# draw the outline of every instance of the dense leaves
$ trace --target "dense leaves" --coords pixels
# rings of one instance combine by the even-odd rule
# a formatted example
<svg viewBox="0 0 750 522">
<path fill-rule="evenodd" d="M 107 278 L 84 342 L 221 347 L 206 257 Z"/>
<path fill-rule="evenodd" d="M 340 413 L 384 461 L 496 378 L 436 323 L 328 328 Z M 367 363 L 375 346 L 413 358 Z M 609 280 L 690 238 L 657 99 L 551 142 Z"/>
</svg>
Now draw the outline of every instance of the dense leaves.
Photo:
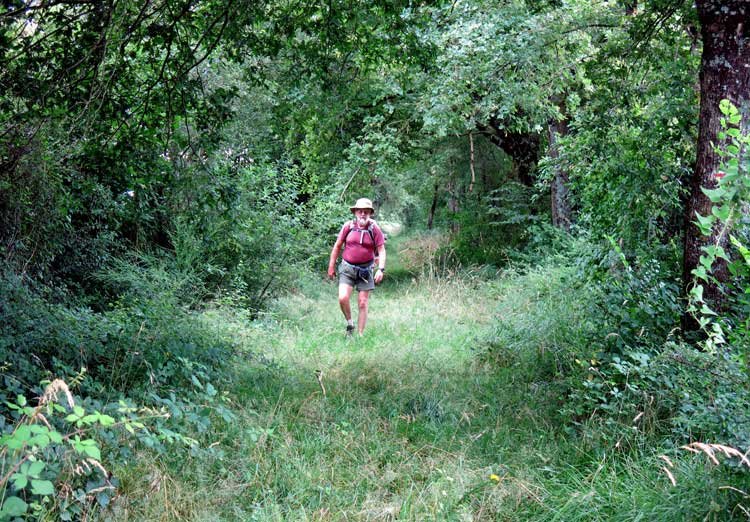
<svg viewBox="0 0 750 522">
<path fill-rule="evenodd" d="M 599 1 L 470 0 L 465 2 L 352 1 L 309 2 L 182 0 L 100 1 L 6 2 L 0 16 L 0 236 L 4 269 L 0 283 L 1 421 L 6 434 L 19 425 L 41 426 L 17 397 L 43 396 L 42 381 L 66 377 L 103 412 L 105 396 L 138 396 L 150 407 L 168 409 L 190 429 L 207 430 L 207 418 L 227 412 L 195 413 L 220 392 L 206 381 L 228 375 L 236 346 L 196 319 L 207 307 L 228 304 L 258 317 L 277 294 L 300 289 L 311 269 L 320 270 L 352 199 L 367 195 L 375 201 L 379 220 L 434 231 L 442 264 L 453 268 L 475 264 L 532 272 L 557 262 L 566 276 L 542 291 L 561 296 L 545 331 L 528 335 L 553 348 L 538 357 L 541 378 L 560 386 L 562 416 L 576 437 L 595 426 L 605 444 L 622 438 L 626 420 L 642 415 L 655 436 L 718 438 L 739 445 L 747 444 L 748 244 L 746 197 L 749 63 L 746 31 L 721 29 L 744 21 L 747 7 L 741 2 Z M 0 513 L 20 517 L 54 496 L 55 458 L 33 467 L 0 452 L 16 469 L 0 486 L 13 488 Z M 500 318 L 481 355 L 495 365 L 529 362 L 507 348 L 517 345 Z M 158 424 L 142 442 L 150 447 L 181 438 L 177 425 Z M 57 454 L 94 452 L 87 438 L 60 447 Z M 56 434 L 87 416 L 56 420 Z M 690 311 L 709 336 L 691 335 Z"/>
</svg>

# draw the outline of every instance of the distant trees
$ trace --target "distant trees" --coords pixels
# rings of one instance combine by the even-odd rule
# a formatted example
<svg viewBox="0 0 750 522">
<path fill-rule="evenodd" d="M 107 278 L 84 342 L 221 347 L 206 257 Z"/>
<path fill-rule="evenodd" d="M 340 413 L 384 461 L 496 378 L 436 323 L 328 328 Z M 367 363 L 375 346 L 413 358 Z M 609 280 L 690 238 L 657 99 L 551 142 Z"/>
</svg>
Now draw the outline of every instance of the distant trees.
<svg viewBox="0 0 750 522">
<path fill-rule="evenodd" d="M 691 221 L 710 208 L 701 187 L 711 186 L 719 162 L 713 148 L 719 125 L 718 100 L 728 98 L 747 115 L 750 84 L 747 1 L 700 0 L 695 10 L 685 2 L 627 2 L 484 0 L 415 6 L 405 1 L 307 3 L 176 0 L 101 2 L 15 0 L 0 17 L 0 194 L 0 242 L 5 262 L 15 270 L 62 275 L 85 285 L 86 274 L 128 248 L 173 247 L 172 235 L 179 214 L 201 235 L 220 229 L 244 247 L 211 246 L 237 265 L 248 248 L 261 249 L 261 243 L 235 231 L 255 213 L 234 208 L 257 200 L 240 197 L 237 187 L 259 187 L 244 176 L 277 179 L 278 187 L 261 198 L 269 207 L 321 205 L 317 222 L 351 192 L 366 191 L 404 217 L 415 216 L 430 226 L 440 223 L 442 208 L 452 220 L 475 220 L 485 228 L 472 241 L 485 242 L 509 223 L 515 230 L 542 219 L 567 230 L 573 220 L 599 237 L 611 236 L 633 255 L 667 245 L 684 234 L 683 282 L 687 285 L 705 244 L 726 238 L 702 238 Z M 212 229 L 205 216 L 231 220 Z M 717 286 L 705 289 L 708 299 L 722 298 Z M 700 115 L 694 82 L 700 69 Z M 719 282 L 728 276 L 723 263 L 716 274 Z M 698 62 L 698 24 L 704 55 Z M 544 199 L 531 195 L 541 187 L 548 191 Z M 522 185 L 502 193 L 511 179 Z"/>
<path fill-rule="evenodd" d="M 178 220 L 210 215 L 224 220 L 238 202 L 236 186 L 257 186 L 241 176 L 264 176 L 270 171 L 279 171 L 280 185 L 293 191 L 278 199 L 303 204 L 338 176 L 350 176 L 357 166 L 342 174 L 341 161 L 352 141 L 366 142 L 362 135 L 377 127 L 368 117 L 387 119 L 383 99 L 402 88 L 383 74 L 380 66 L 404 68 L 429 48 L 418 46 L 411 27 L 418 22 L 418 13 L 407 14 L 408 3 L 386 1 L 305 3 L 186 0 L 131 0 L 104 2 L 14 0 L 6 3 L 0 15 L 0 212 L 0 256 L 10 269 L 44 277 L 61 277 L 79 286 L 91 283 L 90 273 L 129 249 L 174 248 L 172 237 Z M 361 169 L 362 179 L 369 183 L 368 169 Z M 237 247 L 233 259 L 248 254 Z"/>
</svg>

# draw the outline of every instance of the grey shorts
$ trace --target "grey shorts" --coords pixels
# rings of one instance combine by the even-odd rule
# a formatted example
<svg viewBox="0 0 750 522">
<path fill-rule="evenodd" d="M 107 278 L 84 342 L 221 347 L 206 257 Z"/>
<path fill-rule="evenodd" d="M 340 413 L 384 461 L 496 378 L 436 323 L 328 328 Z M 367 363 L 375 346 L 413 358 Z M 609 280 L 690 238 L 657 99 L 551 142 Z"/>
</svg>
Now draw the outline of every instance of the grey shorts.
<svg viewBox="0 0 750 522">
<path fill-rule="evenodd" d="M 339 265 L 339 284 L 345 284 L 353 287 L 360 291 L 369 291 L 374 290 L 375 286 L 374 279 L 374 275 L 371 264 L 367 267 L 369 272 L 366 282 L 358 273 L 360 266 L 352 265 L 343 260 Z"/>
</svg>

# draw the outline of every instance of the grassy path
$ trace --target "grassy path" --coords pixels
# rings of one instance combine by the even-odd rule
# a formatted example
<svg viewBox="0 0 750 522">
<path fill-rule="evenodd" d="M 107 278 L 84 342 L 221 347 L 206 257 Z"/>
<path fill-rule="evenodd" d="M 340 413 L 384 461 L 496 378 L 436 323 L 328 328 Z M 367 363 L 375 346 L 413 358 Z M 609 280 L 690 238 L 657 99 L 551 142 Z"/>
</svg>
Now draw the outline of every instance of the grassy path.
<svg viewBox="0 0 750 522">
<path fill-rule="evenodd" d="M 334 286 L 314 298 L 297 296 L 281 303 L 275 317 L 286 317 L 274 331 L 260 334 L 280 368 L 270 374 L 247 372 L 245 396 L 255 405 L 250 412 L 262 416 L 261 429 L 248 435 L 239 450 L 258 464 L 251 477 L 254 514 L 258 520 L 361 520 L 469 518 L 478 509 L 490 509 L 490 498 L 475 506 L 476 498 L 497 495 L 490 474 L 502 472 L 497 465 L 497 450 L 512 439 L 508 426 L 497 419 L 496 387 L 491 376 L 473 365 L 471 349 L 493 312 L 489 296 L 459 283 L 422 286 L 408 282 L 384 287 L 372 297 L 369 327 L 364 338 L 343 339 L 343 322 L 336 307 Z M 325 396 L 315 375 L 320 369 Z M 521 484 L 511 494 L 523 495 Z"/>
<path fill-rule="evenodd" d="M 226 438 L 233 454 L 242 456 L 232 463 L 219 490 L 233 493 L 221 502 L 223 517 L 250 520 L 488 520 L 520 503 L 535 502 L 537 488 L 526 481 L 523 473 L 505 466 L 506 457 L 544 460 L 529 437 L 529 421 L 539 418 L 526 407 L 522 388 L 508 389 L 508 381 L 476 365 L 472 351 L 493 319 L 495 303 L 486 286 L 463 279 L 447 282 L 434 279 L 418 283 L 397 273 L 371 298 L 370 321 L 365 337 L 345 340 L 333 282 L 281 301 L 271 315 L 275 320 L 245 332 L 248 346 L 259 346 L 278 366 L 270 371 L 265 365 L 243 371 L 243 389 L 236 391 L 246 405 L 243 418 Z M 325 396 L 315 373 L 321 371 Z M 546 433 L 548 427 L 536 426 L 535 433 Z"/>
<path fill-rule="evenodd" d="M 213 435 L 224 456 L 174 461 L 160 468 L 159 487 L 129 493 L 145 499 L 147 505 L 136 518 L 157 520 L 322 521 L 356 520 L 465 521 L 494 520 L 638 520 L 690 520 L 705 512 L 703 501 L 684 501 L 701 493 L 702 481 L 671 489 L 653 454 L 633 452 L 619 457 L 611 450 L 588 454 L 587 445 L 566 435 L 556 417 L 559 399 L 546 386 L 543 373 L 529 374 L 518 363 L 498 370 L 478 365 L 474 352 L 501 315 L 506 321 L 526 321 L 526 331 L 518 325 L 517 339 L 537 347 L 554 342 L 554 316 L 534 306 L 542 287 L 551 280 L 546 273 L 524 281 L 526 293 L 515 283 L 490 284 L 469 278 L 450 280 L 424 279 L 419 283 L 393 269 L 390 278 L 371 298 L 370 322 L 364 338 L 344 339 L 344 322 L 337 307 L 334 283 L 307 284 L 305 292 L 282 299 L 264 320 L 250 323 L 239 318 L 221 317 L 221 321 L 251 350 L 231 393 L 237 420 Z M 154 473 L 152 464 L 147 478 L 152 485 Z M 322 372 L 322 388 L 316 373 Z"/>
</svg>

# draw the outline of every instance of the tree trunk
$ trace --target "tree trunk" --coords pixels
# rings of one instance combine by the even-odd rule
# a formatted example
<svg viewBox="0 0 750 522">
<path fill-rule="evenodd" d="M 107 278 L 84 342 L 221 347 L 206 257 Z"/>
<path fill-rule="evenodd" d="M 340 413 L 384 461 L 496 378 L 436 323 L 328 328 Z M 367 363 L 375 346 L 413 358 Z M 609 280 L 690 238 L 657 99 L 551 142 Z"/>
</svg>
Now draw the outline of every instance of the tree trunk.
<svg viewBox="0 0 750 522">
<path fill-rule="evenodd" d="M 473 189 L 476 179 L 475 171 L 474 148 L 473 135 L 471 131 L 468 134 L 469 139 L 470 151 L 470 168 L 471 180 L 467 192 L 472 194 Z"/>
<path fill-rule="evenodd" d="M 726 245 L 726 236 L 720 237 L 716 228 L 709 237 L 703 236 L 693 223 L 697 214 L 706 215 L 710 213 L 712 204 L 702 191 L 701 187 L 713 188 L 716 184 L 715 174 L 720 164 L 720 157 L 714 149 L 718 133 L 721 129 L 719 103 L 724 98 L 728 99 L 739 108 L 743 116 L 743 126 L 746 130 L 749 113 L 750 91 L 750 21 L 748 17 L 750 6 L 746 0 L 698 0 L 696 4 L 701 27 L 703 49 L 700 76 L 700 118 L 696 165 L 690 181 L 690 195 L 686 210 L 683 274 L 684 289 L 688 291 L 693 277 L 691 273 L 698 265 L 702 247 L 712 244 Z M 704 283 L 704 299 L 712 308 L 721 310 L 723 296 L 720 284 L 728 279 L 727 263 L 720 259 L 714 265 L 713 275 L 719 283 Z M 690 332 L 698 329 L 695 320 L 686 316 L 683 320 L 683 327 Z"/>
<path fill-rule="evenodd" d="M 478 124 L 477 129 L 486 134 L 492 143 L 501 149 L 513 159 L 514 170 L 519 181 L 526 186 L 530 187 L 534 186 L 534 179 L 532 175 L 537 166 L 541 147 L 539 135 L 534 133 L 508 133 L 501 122 L 491 118 L 487 125 Z"/>
<path fill-rule="evenodd" d="M 549 145 L 548 154 L 556 163 L 554 176 L 551 185 L 551 203 L 552 221 L 554 226 L 569 231 L 572 220 L 572 212 L 570 204 L 568 184 L 569 180 L 569 174 L 566 167 L 558 163 L 559 158 L 558 137 L 567 135 L 568 131 L 568 121 L 565 119 L 561 121 L 551 121 L 548 126 L 549 140 Z"/>
<path fill-rule="evenodd" d="M 454 235 L 458 233 L 460 229 L 460 227 L 456 217 L 460 209 L 459 197 L 457 185 L 453 180 L 450 180 L 447 185 L 448 199 L 447 205 L 451 215 L 451 231 Z"/>
<path fill-rule="evenodd" d="M 434 187 L 434 192 L 431 206 L 429 211 L 427 225 L 428 230 L 432 230 L 435 213 L 437 205 L 439 184 L 437 182 Z"/>
</svg>

